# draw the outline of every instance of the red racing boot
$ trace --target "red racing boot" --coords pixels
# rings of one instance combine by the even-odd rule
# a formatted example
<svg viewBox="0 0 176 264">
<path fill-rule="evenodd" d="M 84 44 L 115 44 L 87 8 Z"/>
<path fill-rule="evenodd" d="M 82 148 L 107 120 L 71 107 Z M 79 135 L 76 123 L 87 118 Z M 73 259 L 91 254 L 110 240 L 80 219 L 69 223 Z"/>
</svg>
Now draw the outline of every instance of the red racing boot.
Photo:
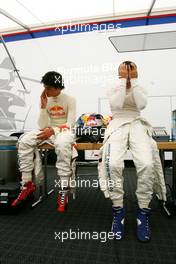
<svg viewBox="0 0 176 264">
<path fill-rule="evenodd" d="M 35 192 L 36 188 L 36 186 L 32 183 L 34 182 L 30 181 L 26 183 L 25 183 L 21 190 L 21 191 L 18 196 L 12 203 L 11 205 L 15 207 L 16 206 L 22 201 L 25 201 L 28 197 L 32 197 L 34 192 Z"/>
<path fill-rule="evenodd" d="M 64 190 L 60 190 L 58 196 L 58 201 L 57 199 L 58 206 L 57 210 L 60 212 L 64 212 L 68 204 L 68 189 L 62 189 Z"/>
</svg>

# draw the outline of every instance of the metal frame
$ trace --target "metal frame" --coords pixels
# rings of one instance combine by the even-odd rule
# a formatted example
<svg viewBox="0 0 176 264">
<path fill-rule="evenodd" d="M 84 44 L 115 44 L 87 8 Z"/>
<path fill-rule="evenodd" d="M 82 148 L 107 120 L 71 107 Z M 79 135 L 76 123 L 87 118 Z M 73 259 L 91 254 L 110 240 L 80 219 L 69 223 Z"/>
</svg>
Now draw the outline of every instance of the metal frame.
<svg viewBox="0 0 176 264">
<path fill-rule="evenodd" d="M 30 29 L 30 28 L 19 20 L 14 17 L 10 14 L 4 10 L 0 8 L 0 14 L 1 14 L 8 18 L 19 25 L 25 29 L 29 31 Z"/>
<path fill-rule="evenodd" d="M 147 16 L 151 16 L 150 15 L 155 4 L 156 0 L 153 0 L 148 11 Z"/>
<path fill-rule="evenodd" d="M 4 47 L 11 62 L 14 68 L 14 73 L 15 71 L 17 75 L 25 91 L 26 91 L 26 88 L 20 76 L 19 71 L 16 67 L 16 66 L 9 51 L 2 35 L 3 34 L 0 34 L 0 38 Z M 1 14 L 8 18 L 14 22 L 19 25 L 23 28 L 28 31 L 30 31 L 30 28 L 19 20 L 4 10 L 0 8 L 0 14 Z"/>
<path fill-rule="evenodd" d="M 17 69 L 15 64 L 9 51 L 2 35 L 0 35 L 0 38 L 4 47 L 4 49 L 5 49 L 8 56 L 14 68 L 14 73 L 15 71 L 17 75 L 25 91 L 27 91 L 27 90 L 23 82 L 19 73 L 19 70 Z"/>
</svg>

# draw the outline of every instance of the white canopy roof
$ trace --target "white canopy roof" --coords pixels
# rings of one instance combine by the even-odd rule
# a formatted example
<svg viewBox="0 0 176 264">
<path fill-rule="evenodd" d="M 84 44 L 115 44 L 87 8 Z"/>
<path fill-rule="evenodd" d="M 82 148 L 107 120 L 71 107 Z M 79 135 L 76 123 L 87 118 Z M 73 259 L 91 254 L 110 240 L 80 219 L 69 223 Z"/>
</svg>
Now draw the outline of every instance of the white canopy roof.
<svg viewBox="0 0 176 264">
<path fill-rule="evenodd" d="M 151 11 L 150 15 L 154 14 L 157 10 L 165 11 L 169 10 L 173 12 L 174 8 L 176 12 L 176 0 L 48 0 L 50 1 L 44 0 L 0 0 L 0 31 L 5 32 L 9 30 L 14 28 L 16 29 L 24 27 L 33 28 L 34 25 L 43 26 L 50 24 L 55 24 L 60 21 L 64 22 L 68 22 L 73 20 L 76 21 L 93 18 L 118 17 L 120 15 L 137 14 L 141 13 L 147 15 L 149 11 Z"/>
</svg>

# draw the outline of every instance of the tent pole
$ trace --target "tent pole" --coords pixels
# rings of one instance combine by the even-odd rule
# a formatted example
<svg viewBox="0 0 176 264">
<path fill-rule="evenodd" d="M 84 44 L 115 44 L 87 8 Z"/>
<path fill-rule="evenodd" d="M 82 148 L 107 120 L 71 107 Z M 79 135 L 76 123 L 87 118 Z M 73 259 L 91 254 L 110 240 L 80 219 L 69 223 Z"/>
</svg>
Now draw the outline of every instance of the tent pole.
<svg viewBox="0 0 176 264">
<path fill-rule="evenodd" d="M 0 8 L 0 14 L 1 14 L 8 18 L 19 25 L 25 29 L 29 31 L 30 30 L 28 26 L 22 23 L 21 21 L 14 17 L 10 14 L 4 10 Z"/>
<path fill-rule="evenodd" d="M 2 35 L 0 35 L 0 38 L 5 49 L 12 64 L 14 68 L 14 73 L 15 71 L 17 75 L 25 91 L 27 91 L 27 90 L 20 76 L 19 71 L 16 67 L 16 66 L 13 60 L 9 51 Z"/>
<path fill-rule="evenodd" d="M 152 2 L 148 11 L 147 16 L 151 16 L 150 15 L 155 4 L 156 0 L 152 0 Z"/>
</svg>

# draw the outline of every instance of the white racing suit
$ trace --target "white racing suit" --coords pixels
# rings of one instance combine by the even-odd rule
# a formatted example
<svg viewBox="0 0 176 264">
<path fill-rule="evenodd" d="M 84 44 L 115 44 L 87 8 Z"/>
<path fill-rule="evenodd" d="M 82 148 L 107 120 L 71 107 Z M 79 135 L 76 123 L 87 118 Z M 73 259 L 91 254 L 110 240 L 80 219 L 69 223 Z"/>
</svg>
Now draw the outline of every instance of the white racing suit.
<svg viewBox="0 0 176 264">
<path fill-rule="evenodd" d="M 161 163 L 156 143 L 152 137 L 152 129 L 149 123 L 144 118 L 140 117 L 140 109 L 144 108 L 146 104 L 146 96 L 143 89 L 137 85 L 136 81 L 132 81 L 132 87 L 128 94 L 126 94 L 126 80 L 122 80 L 119 88 L 111 92 L 109 97 L 111 109 L 113 115 L 113 119 L 106 131 L 103 146 L 100 151 L 100 161 L 98 166 L 100 186 L 101 190 L 103 191 L 106 198 L 110 198 L 112 200 L 113 206 L 118 207 L 118 206 L 123 207 L 123 197 L 124 193 L 123 186 L 123 177 L 124 159 L 127 149 L 131 151 L 137 174 L 137 187 L 136 194 L 138 201 L 139 208 L 148 208 L 152 197 L 153 192 L 155 192 L 160 200 L 166 201 L 166 190 Z"/>
<path fill-rule="evenodd" d="M 43 141 L 37 139 L 37 135 L 42 131 L 36 130 L 37 131 L 32 131 L 25 134 L 21 136 L 18 143 L 19 143 L 18 151 L 20 171 L 22 172 L 22 180 L 23 184 L 27 182 L 32 180 L 32 176 L 31 172 L 37 168 L 40 172 L 41 164 L 39 157 L 36 159 L 34 159 L 34 153 L 37 154 L 36 149 L 37 151 L 37 147 L 43 143 L 47 142 L 55 147 L 55 152 L 57 156 L 56 166 L 57 170 L 57 174 L 63 186 L 61 187 L 67 187 L 70 179 L 74 179 L 75 171 L 75 159 L 77 156 L 77 152 L 74 146 L 75 138 L 71 131 L 66 131 L 56 134 L 58 135 L 51 136 L 49 140 L 43 142 Z M 37 176 L 38 173 L 34 174 Z"/>
<path fill-rule="evenodd" d="M 63 93 L 56 97 L 49 97 L 48 100 L 47 106 L 45 109 L 41 109 L 39 118 L 38 123 L 41 129 L 43 129 L 51 125 L 55 133 L 48 140 L 43 142 L 42 140 L 37 139 L 37 134 L 41 133 L 40 129 L 26 133 L 20 137 L 18 146 L 19 166 L 22 173 L 22 184 L 32 180 L 32 172 L 34 167 L 38 167 L 38 171 L 40 171 L 41 163 L 38 157 L 37 162 L 34 158 L 37 148 L 41 143 L 47 142 L 55 147 L 55 151 L 57 156 L 57 160 L 56 164 L 58 177 L 60 178 L 61 183 L 61 187 L 67 187 L 68 183 L 70 179 L 74 174 L 75 168 L 75 163 L 74 159 L 76 158 L 77 154 L 75 147 L 75 137 L 71 128 L 74 124 L 76 115 L 76 103 L 74 98 Z M 70 130 L 65 130 L 62 132 L 60 132 L 59 126 L 63 124 L 67 124 L 70 128 Z"/>
</svg>

